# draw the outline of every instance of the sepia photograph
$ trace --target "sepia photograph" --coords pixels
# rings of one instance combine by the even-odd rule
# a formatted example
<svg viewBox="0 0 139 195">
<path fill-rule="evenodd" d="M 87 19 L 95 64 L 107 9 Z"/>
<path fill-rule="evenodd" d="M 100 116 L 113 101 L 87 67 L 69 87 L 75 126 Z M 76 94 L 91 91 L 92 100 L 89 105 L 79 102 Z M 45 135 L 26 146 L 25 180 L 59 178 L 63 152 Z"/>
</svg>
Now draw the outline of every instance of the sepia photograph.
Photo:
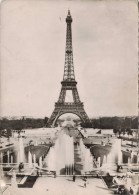
<svg viewBox="0 0 139 195">
<path fill-rule="evenodd" d="M 139 141 L 138 118 L 138 0 L 0 0 L 0 7 L 0 195 L 99 195 L 110 195 L 114 194 L 131 195 L 139 195 Z"/>
</svg>

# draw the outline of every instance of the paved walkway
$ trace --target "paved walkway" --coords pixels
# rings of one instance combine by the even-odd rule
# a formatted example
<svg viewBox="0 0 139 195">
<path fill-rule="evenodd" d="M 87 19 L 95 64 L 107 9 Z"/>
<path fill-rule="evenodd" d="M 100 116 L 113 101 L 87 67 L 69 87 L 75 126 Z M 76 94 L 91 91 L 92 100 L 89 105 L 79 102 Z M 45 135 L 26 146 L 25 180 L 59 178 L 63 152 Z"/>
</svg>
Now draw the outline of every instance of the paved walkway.
<svg viewBox="0 0 139 195">
<path fill-rule="evenodd" d="M 101 179 L 93 178 L 88 178 L 87 185 L 86 189 L 85 187 L 84 189 L 84 181 L 80 178 L 76 178 L 76 181 L 74 182 L 72 181 L 72 177 L 59 177 L 55 178 L 49 177 L 39 177 L 36 182 L 33 188 L 19 188 L 15 190 L 11 190 L 9 187 L 9 190 L 13 193 L 4 193 L 4 195 L 47 195 L 108 195 L 112 194 L 107 188 Z"/>
</svg>

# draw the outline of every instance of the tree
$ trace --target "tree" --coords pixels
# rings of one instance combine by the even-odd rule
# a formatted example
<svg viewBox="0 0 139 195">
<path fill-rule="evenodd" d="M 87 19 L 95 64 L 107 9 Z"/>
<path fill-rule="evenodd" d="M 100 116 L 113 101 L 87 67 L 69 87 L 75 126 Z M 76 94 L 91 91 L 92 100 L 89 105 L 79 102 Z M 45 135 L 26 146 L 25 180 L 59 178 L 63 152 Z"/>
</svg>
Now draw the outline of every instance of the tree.
<svg viewBox="0 0 139 195">
<path fill-rule="evenodd" d="M 125 133 L 125 129 L 123 128 L 122 127 L 121 132 L 123 135 L 124 137 Z"/>
<path fill-rule="evenodd" d="M 85 122 L 87 123 L 81 123 L 81 127 L 86 128 L 91 128 L 92 126 L 92 124 L 88 122 L 89 123 Z"/>
<path fill-rule="evenodd" d="M 46 117 L 44 119 L 44 124 L 47 128 L 48 123 L 48 119 L 50 118 Z"/>
<path fill-rule="evenodd" d="M 126 131 L 129 139 L 129 135 L 133 135 L 133 131 L 129 128 L 126 129 Z"/>
<path fill-rule="evenodd" d="M 116 137 L 117 131 L 118 133 L 117 129 L 113 129 L 113 133 L 115 134 Z"/>
<path fill-rule="evenodd" d="M 12 131 L 9 127 L 7 130 L 7 136 L 10 137 L 12 136 Z"/>
<path fill-rule="evenodd" d="M 121 134 L 121 129 L 118 130 L 119 138 Z"/>
<path fill-rule="evenodd" d="M 138 129 L 138 117 L 133 117 L 133 119 L 131 121 L 131 128 L 134 129 Z"/>
</svg>

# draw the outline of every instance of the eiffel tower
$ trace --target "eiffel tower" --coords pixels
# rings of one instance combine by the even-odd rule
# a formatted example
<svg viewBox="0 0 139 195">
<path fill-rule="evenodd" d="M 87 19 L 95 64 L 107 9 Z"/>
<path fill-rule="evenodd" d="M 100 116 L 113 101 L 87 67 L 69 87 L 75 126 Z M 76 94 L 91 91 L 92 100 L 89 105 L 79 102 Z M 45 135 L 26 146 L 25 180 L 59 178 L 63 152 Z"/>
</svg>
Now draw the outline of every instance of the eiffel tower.
<svg viewBox="0 0 139 195">
<path fill-rule="evenodd" d="M 53 112 L 49 120 L 48 121 L 48 126 L 55 126 L 57 119 L 62 115 L 66 113 L 72 113 L 76 115 L 81 119 L 83 123 L 89 123 L 90 121 L 84 109 L 84 105 L 83 104 L 80 100 L 76 85 L 77 85 L 77 83 L 75 79 L 74 69 L 73 58 L 72 39 L 72 32 L 71 28 L 72 18 L 70 14 L 70 12 L 68 9 L 68 14 L 66 20 L 67 25 L 66 40 L 65 60 L 64 71 L 63 81 L 61 83 L 62 86 L 58 101 L 55 103 L 55 107 Z M 67 89 L 72 91 L 73 101 L 74 102 L 65 102 L 66 94 Z"/>
</svg>

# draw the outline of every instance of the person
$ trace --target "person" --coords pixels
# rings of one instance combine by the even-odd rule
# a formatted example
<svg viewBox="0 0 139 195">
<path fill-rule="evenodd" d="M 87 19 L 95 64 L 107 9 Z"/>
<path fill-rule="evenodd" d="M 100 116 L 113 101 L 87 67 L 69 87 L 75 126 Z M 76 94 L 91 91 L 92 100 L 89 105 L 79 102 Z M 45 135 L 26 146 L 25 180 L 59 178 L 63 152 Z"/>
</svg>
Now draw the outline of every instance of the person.
<svg viewBox="0 0 139 195">
<path fill-rule="evenodd" d="M 124 195 L 126 195 L 126 190 L 127 189 L 123 188 L 122 193 Z"/>
<path fill-rule="evenodd" d="M 87 176 L 86 176 L 84 178 L 87 182 Z"/>
<path fill-rule="evenodd" d="M 54 178 L 56 178 L 56 172 L 54 172 Z"/>
<path fill-rule="evenodd" d="M 37 169 L 37 176 L 39 176 L 39 171 Z"/>
<path fill-rule="evenodd" d="M 42 171 L 40 171 L 40 176 L 42 176 Z"/>
<path fill-rule="evenodd" d="M 74 173 L 73 178 L 73 182 L 75 182 L 76 177 Z"/>
<path fill-rule="evenodd" d="M 84 184 L 85 189 L 86 188 L 87 180 L 85 178 Z"/>
<path fill-rule="evenodd" d="M 132 188 L 130 186 L 130 192 L 129 190 L 130 194 L 131 195 L 135 194 L 134 193 Z"/>
<path fill-rule="evenodd" d="M 118 188 L 118 192 L 116 193 L 121 194 L 122 192 L 121 186 L 120 185 Z"/>
<path fill-rule="evenodd" d="M 117 167 L 117 171 L 118 173 L 121 167 L 121 165 L 120 165 L 117 163 L 116 162 Z"/>
<path fill-rule="evenodd" d="M 19 172 L 21 172 L 24 168 L 24 164 L 22 162 L 20 163 L 18 169 L 19 167 Z"/>
</svg>

